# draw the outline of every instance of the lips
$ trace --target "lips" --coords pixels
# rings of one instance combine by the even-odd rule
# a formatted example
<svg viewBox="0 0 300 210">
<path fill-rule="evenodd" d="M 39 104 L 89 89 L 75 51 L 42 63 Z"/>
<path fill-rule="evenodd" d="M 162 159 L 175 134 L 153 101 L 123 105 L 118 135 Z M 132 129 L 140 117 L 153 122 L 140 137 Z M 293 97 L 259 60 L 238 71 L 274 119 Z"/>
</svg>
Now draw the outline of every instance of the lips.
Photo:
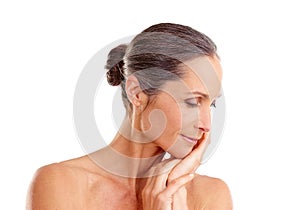
<svg viewBox="0 0 300 210">
<path fill-rule="evenodd" d="M 200 138 L 192 138 L 181 134 L 181 135 L 183 138 L 184 139 L 189 142 L 194 143 L 192 144 L 196 144 L 199 139 Z"/>
</svg>

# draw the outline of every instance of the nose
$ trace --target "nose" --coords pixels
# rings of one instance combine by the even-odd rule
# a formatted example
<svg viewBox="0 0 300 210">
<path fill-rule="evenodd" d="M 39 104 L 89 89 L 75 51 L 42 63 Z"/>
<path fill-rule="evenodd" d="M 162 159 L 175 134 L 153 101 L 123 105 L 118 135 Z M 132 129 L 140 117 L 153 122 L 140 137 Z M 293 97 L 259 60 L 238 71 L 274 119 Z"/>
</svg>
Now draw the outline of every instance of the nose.
<svg viewBox="0 0 300 210">
<path fill-rule="evenodd" d="M 203 132 L 209 132 L 211 128 L 211 112 L 210 107 L 201 107 L 199 110 L 197 124 L 196 122 L 195 127 Z"/>
</svg>

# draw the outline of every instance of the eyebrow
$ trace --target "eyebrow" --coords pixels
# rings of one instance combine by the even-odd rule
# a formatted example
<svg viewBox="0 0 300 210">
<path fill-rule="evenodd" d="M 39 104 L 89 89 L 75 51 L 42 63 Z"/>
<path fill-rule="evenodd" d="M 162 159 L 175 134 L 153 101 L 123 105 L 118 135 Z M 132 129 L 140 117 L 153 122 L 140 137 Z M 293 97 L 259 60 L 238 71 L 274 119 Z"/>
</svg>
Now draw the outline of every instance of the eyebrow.
<svg viewBox="0 0 300 210">
<path fill-rule="evenodd" d="M 209 95 L 206 94 L 199 91 L 191 91 L 193 92 L 188 92 L 189 94 L 200 95 L 204 98 L 209 99 L 210 98 Z M 216 99 L 221 97 L 223 95 L 221 93 L 217 95 Z"/>
<path fill-rule="evenodd" d="M 189 94 L 200 95 L 204 98 L 207 98 L 208 100 L 209 96 L 209 95 L 206 94 L 199 91 L 191 91 L 193 92 L 189 92 Z"/>
</svg>

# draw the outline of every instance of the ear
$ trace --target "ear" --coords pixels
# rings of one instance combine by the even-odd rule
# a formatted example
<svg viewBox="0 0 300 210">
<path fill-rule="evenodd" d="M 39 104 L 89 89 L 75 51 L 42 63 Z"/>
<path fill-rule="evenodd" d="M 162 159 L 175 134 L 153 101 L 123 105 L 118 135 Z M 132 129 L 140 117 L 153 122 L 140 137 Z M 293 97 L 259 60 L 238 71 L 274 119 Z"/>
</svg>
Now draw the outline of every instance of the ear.
<svg viewBox="0 0 300 210">
<path fill-rule="evenodd" d="M 139 82 L 135 76 L 133 75 L 127 76 L 125 89 L 126 91 L 127 97 L 133 106 L 134 107 L 139 108 L 139 110 L 144 109 L 146 106 L 148 102 L 148 96 L 144 93 L 140 87 Z"/>
</svg>

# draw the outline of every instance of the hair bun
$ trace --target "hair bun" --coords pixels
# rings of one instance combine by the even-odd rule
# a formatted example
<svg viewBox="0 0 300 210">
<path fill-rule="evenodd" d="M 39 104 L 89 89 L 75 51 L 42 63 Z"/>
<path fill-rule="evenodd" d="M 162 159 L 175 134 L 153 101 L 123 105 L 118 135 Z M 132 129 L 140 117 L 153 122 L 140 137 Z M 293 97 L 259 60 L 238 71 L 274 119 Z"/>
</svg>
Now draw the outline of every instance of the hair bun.
<svg viewBox="0 0 300 210">
<path fill-rule="evenodd" d="M 124 63 L 123 58 L 125 54 L 127 47 L 127 46 L 125 43 L 114 48 L 109 52 L 107 62 L 105 66 L 106 71 L 107 69 L 106 77 L 107 75 L 107 80 L 110 85 L 115 86 L 119 85 L 124 79 Z"/>
</svg>

